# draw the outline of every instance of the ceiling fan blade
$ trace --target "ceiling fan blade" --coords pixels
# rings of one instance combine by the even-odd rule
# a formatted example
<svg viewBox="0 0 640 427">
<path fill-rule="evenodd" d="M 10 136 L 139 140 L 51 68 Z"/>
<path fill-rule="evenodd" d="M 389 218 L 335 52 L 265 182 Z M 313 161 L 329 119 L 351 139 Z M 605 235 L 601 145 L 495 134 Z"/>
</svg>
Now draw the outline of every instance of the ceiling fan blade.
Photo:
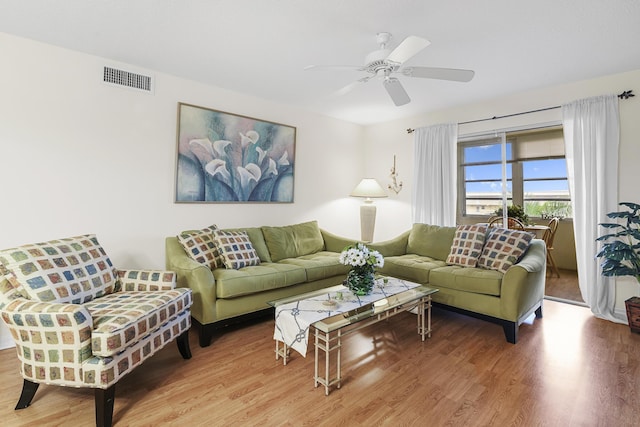
<svg viewBox="0 0 640 427">
<path fill-rule="evenodd" d="M 374 77 L 375 76 L 366 76 L 353 82 L 347 85 L 333 93 L 332 96 L 342 96 L 348 93 L 360 84 L 368 82 L 370 79 Z"/>
<path fill-rule="evenodd" d="M 409 36 L 402 41 L 389 55 L 386 60 L 394 63 L 401 64 L 405 62 L 425 48 L 430 44 L 430 41 L 416 36 Z"/>
<path fill-rule="evenodd" d="M 311 70 L 312 71 L 337 70 L 363 71 L 365 69 L 361 66 L 353 66 L 331 65 L 309 65 L 304 67 L 304 70 L 307 71 Z"/>
<path fill-rule="evenodd" d="M 396 106 L 401 106 L 406 104 L 410 102 L 410 99 L 408 95 L 398 79 L 393 77 L 384 79 L 383 84 L 388 93 Z"/>
<path fill-rule="evenodd" d="M 426 78 L 455 81 L 464 82 L 469 82 L 474 76 L 475 72 L 471 70 L 444 68 L 422 67 L 407 67 L 401 70 L 401 71 L 405 76 L 421 78 Z"/>
</svg>

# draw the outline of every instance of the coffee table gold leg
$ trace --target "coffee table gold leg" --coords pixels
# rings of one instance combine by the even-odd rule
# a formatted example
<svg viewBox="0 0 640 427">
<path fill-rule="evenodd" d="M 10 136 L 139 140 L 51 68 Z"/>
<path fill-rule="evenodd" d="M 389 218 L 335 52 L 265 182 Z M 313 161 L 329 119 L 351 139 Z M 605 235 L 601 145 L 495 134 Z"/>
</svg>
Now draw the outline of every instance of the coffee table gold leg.
<svg viewBox="0 0 640 427">
<path fill-rule="evenodd" d="M 314 339 L 315 348 L 314 361 L 315 366 L 314 369 L 314 387 L 317 388 L 319 383 L 318 380 L 318 349 L 319 340 L 318 333 L 319 333 L 317 329 L 315 330 Z"/>
<path fill-rule="evenodd" d="M 425 339 L 425 305 L 424 298 L 421 298 L 418 304 L 417 309 L 417 325 L 418 333 L 421 337 L 421 340 L 424 341 Z"/>
<path fill-rule="evenodd" d="M 427 334 L 428 338 L 431 338 L 431 330 L 432 332 L 431 325 L 431 310 L 432 306 L 431 302 L 432 300 L 430 294 L 427 299 L 427 320 L 428 318 L 427 327 Z"/>
<path fill-rule="evenodd" d="M 330 352 L 331 348 L 330 343 L 330 333 L 326 333 L 325 336 L 326 340 L 325 361 L 325 395 L 327 395 L 328 397 L 329 391 L 329 387 L 330 379 L 329 375 L 330 369 Z"/>
<path fill-rule="evenodd" d="M 337 348 L 337 379 L 336 377 L 337 385 L 338 390 L 341 386 L 341 343 L 342 331 L 340 330 L 338 331 Z"/>
<path fill-rule="evenodd" d="M 289 354 L 289 349 L 286 343 L 282 342 L 283 347 L 284 348 L 280 349 L 280 341 L 276 340 L 275 341 L 275 347 L 276 360 L 278 360 L 280 356 L 281 357 L 283 358 L 283 364 L 286 365 Z"/>
</svg>

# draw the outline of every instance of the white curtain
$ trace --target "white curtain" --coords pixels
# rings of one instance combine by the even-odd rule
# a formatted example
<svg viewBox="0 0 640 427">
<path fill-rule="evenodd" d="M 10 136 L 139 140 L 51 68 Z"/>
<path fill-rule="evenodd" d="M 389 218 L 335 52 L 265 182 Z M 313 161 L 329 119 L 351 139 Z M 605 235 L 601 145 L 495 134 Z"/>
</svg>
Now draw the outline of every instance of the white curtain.
<svg viewBox="0 0 640 427">
<path fill-rule="evenodd" d="M 414 140 L 414 176 L 412 200 L 413 208 L 412 219 L 414 223 L 422 223 L 445 226 L 456 226 L 456 201 L 457 197 L 456 184 L 457 171 L 456 158 L 457 134 L 458 124 L 440 124 L 416 129 Z"/>
<path fill-rule="evenodd" d="M 583 298 L 596 317 L 626 324 L 626 318 L 615 314 L 615 279 L 601 276 L 600 262 L 595 256 L 601 245 L 596 240 L 604 230 L 597 224 L 610 221 L 605 214 L 617 210 L 619 123 L 618 100 L 615 94 L 579 100 L 562 106 L 566 159 L 573 214 L 579 285 Z"/>
</svg>

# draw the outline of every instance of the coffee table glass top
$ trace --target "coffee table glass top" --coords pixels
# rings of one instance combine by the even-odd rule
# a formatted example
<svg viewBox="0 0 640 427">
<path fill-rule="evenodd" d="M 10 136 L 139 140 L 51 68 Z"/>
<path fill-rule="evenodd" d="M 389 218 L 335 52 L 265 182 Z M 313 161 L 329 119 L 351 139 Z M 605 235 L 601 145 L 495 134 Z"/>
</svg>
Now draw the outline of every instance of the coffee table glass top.
<svg viewBox="0 0 640 427">
<path fill-rule="evenodd" d="M 383 296 L 378 300 L 364 304 L 352 310 L 336 314 L 317 321 L 313 323 L 314 327 L 324 332 L 331 332 L 349 325 L 410 303 L 437 292 L 439 290 L 420 285 L 390 296 Z M 276 307 L 286 304 L 326 295 L 328 300 L 335 300 L 339 305 L 340 299 L 340 293 L 344 299 L 352 298 L 350 291 L 343 285 L 335 286 L 268 302 L 270 306 Z M 389 280 L 397 280 L 390 277 Z"/>
<path fill-rule="evenodd" d="M 366 304 L 361 307 L 317 321 L 312 325 L 316 328 L 324 332 L 330 332 L 335 331 L 349 325 L 403 306 L 412 303 L 416 302 L 422 298 L 437 292 L 439 290 L 423 286 L 419 286 L 414 288 L 386 297 L 374 302 Z"/>
</svg>

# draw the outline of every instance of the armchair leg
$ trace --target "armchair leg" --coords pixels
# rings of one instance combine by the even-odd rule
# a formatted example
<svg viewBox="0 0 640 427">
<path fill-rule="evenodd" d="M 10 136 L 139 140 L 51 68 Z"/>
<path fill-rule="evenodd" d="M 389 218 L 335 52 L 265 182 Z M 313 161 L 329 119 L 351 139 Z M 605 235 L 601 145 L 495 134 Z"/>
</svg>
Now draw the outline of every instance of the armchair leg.
<svg viewBox="0 0 640 427">
<path fill-rule="evenodd" d="M 99 427 L 111 427 L 112 425 L 113 412 L 115 396 L 115 384 L 106 389 L 95 389 L 95 404 L 96 426 Z"/>
<path fill-rule="evenodd" d="M 23 383 L 23 387 L 19 401 L 16 405 L 15 410 L 23 409 L 29 406 L 39 386 L 39 383 L 35 383 L 28 380 L 24 379 Z"/>
<path fill-rule="evenodd" d="M 180 353 L 184 359 L 190 359 L 192 356 L 190 348 L 189 339 L 189 332 L 188 330 L 184 332 L 176 339 L 178 348 Z"/>
</svg>

